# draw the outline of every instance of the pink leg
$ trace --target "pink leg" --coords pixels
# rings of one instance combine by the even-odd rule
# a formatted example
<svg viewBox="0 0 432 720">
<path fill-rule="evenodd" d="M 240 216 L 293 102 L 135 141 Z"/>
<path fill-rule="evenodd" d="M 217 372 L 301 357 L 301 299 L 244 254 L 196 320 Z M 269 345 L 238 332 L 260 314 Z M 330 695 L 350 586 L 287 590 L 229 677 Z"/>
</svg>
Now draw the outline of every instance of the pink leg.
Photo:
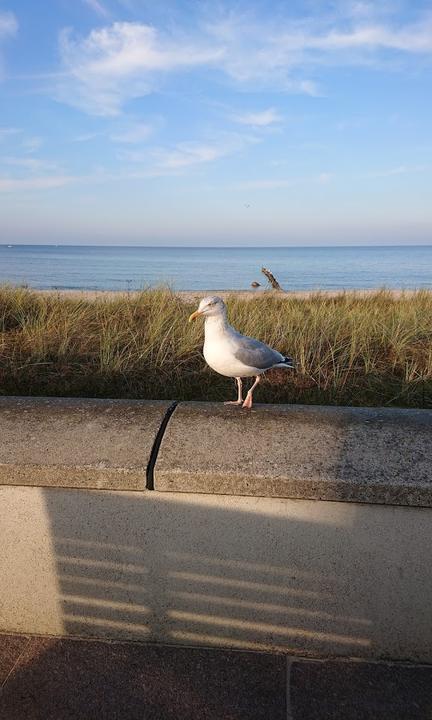
<svg viewBox="0 0 432 720">
<path fill-rule="evenodd" d="M 255 388 L 261 380 L 261 376 L 256 376 L 255 382 L 253 384 L 247 393 L 245 400 L 243 403 L 242 407 L 250 409 L 252 408 L 253 400 L 253 392 Z"/>
<path fill-rule="evenodd" d="M 238 390 L 238 396 L 237 400 L 233 401 L 227 401 L 223 404 L 227 404 L 242 405 L 243 401 L 242 398 L 242 382 L 241 378 L 235 378 L 237 384 Z"/>
</svg>

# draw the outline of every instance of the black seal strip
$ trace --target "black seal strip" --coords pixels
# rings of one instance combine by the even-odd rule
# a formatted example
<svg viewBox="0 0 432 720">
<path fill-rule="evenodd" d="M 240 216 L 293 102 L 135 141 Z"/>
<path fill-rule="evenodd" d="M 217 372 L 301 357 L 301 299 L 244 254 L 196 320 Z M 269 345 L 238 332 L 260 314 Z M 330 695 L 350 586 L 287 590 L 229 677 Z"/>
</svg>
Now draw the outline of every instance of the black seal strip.
<svg viewBox="0 0 432 720">
<path fill-rule="evenodd" d="M 175 400 L 167 409 L 157 433 L 152 447 L 146 473 L 146 490 L 154 490 L 154 470 L 162 440 L 169 421 L 178 404 Z"/>
</svg>

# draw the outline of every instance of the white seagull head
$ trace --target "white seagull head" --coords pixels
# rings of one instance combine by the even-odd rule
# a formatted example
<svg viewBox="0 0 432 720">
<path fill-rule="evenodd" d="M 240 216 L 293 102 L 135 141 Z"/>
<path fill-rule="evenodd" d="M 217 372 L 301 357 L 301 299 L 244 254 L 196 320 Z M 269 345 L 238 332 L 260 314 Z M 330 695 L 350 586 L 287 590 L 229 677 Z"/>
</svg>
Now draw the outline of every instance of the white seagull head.
<svg viewBox="0 0 432 720">
<path fill-rule="evenodd" d="M 206 316 L 204 317 L 214 316 L 226 316 L 226 307 L 224 301 L 220 297 L 216 296 L 211 296 L 202 299 L 199 304 L 198 308 L 195 312 L 191 314 L 189 318 L 189 322 L 200 316 Z"/>
</svg>

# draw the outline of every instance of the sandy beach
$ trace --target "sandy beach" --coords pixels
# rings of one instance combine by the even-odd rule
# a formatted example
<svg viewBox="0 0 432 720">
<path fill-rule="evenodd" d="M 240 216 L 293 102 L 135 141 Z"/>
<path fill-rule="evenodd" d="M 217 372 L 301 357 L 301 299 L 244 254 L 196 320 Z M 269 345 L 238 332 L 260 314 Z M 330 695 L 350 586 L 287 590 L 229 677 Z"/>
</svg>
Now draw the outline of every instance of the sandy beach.
<svg viewBox="0 0 432 720">
<path fill-rule="evenodd" d="M 190 290 L 173 292 L 186 303 L 198 301 L 204 297 L 211 295 L 217 295 L 225 300 L 231 296 L 244 300 L 251 300 L 264 297 L 274 297 L 290 299 L 308 299 L 317 295 L 327 298 L 333 298 L 344 294 L 360 298 L 370 296 L 384 289 L 383 288 L 347 290 L 322 290 L 318 289 L 306 291 L 275 291 L 270 289 L 242 290 Z M 76 299 L 89 300 L 134 297 L 140 294 L 139 291 L 83 290 L 68 290 L 47 289 L 34 291 L 46 295 L 54 295 Z M 389 289 L 384 290 L 393 298 L 413 296 L 418 290 Z"/>
</svg>

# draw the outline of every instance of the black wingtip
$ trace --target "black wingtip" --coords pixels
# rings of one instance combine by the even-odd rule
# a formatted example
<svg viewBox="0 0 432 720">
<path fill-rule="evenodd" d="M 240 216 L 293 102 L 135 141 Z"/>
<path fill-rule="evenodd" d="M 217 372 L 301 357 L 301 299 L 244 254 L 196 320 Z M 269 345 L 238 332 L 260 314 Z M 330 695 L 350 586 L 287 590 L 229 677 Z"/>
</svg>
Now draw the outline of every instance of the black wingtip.
<svg viewBox="0 0 432 720">
<path fill-rule="evenodd" d="M 283 361 L 286 366 L 291 368 L 295 370 L 296 364 L 293 358 L 286 356 L 288 357 L 284 357 L 284 361 Z"/>
</svg>

